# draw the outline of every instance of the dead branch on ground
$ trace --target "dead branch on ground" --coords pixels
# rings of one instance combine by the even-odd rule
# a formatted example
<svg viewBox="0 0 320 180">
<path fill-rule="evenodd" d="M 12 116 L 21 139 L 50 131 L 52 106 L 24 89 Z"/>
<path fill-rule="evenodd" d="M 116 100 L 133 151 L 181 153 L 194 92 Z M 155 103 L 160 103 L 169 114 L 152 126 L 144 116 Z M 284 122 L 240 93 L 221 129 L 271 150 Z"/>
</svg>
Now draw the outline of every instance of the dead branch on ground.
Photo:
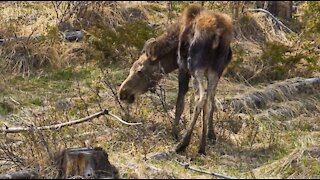
<svg viewBox="0 0 320 180">
<path fill-rule="evenodd" d="M 191 167 L 189 163 L 186 163 L 184 164 L 176 160 L 175 161 L 175 162 L 182 166 L 186 169 L 187 169 L 198 172 L 211 175 L 221 178 L 226 179 L 237 179 L 232 177 L 231 177 L 220 174 L 219 173 L 211 172 L 203 170 L 197 169 L 193 167 Z"/>
<path fill-rule="evenodd" d="M 122 123 L 128 125 L 140 125 L 143 123 L 129 123 L 123 120 L 117 116 L 113 114 L 109 111 L 108 110 L 105 110 L 98 112 L 89 116 L 76 120 L 74 120 L 67 122 L 54 125 L 43 126 L 39 127 L 17 127 L 9 128 L 7 127 L 0 129 L 1 132 L 10 133 L 16 133 L 28 131 L 27 132 L 38 130 L 44 130 L 59 129 L 65 126 L 68 126 L 85 122 L 99 117 L 103 115 L 109 115 L 113 117 Z"/>
</svg>

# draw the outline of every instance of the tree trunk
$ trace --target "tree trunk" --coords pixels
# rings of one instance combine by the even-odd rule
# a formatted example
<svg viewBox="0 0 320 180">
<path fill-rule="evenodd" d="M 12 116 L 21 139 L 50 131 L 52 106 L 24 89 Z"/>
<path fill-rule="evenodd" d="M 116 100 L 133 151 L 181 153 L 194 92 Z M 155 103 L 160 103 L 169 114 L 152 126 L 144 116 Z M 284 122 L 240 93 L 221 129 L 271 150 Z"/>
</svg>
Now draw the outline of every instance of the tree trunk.
<svg viewBox="0 0 320 180">
<path fill-rule="evenodd" d="M 235 1 L 230 3 L 232 3 L 232 9 L 233 19 L 236 19 L 234 20 L 238 19 L 239 15 L 240 1 Z"/>
<path fill-rule="evenodd" d="M 171 23 L 172 14 L 172 10 L 173 6 L 172 1 L 169 1 L 168 4 L 168 24 Z"/>
<path fill-rule="evenodd" d="M 289 1 L 289 19 L 291 20 L 292 19 L 293 9 L 293 1 Z"/>
<path fill-rule="evenodd" d="M 267 10 L 271 13 L 277 17 L 282 19 L 283 20 L 290 21 L 292 16 L 292 5 L 293 5 L 292 1 L 269 1 L 268 3 L 268 7 L 265 9 Z"/>
</svg>

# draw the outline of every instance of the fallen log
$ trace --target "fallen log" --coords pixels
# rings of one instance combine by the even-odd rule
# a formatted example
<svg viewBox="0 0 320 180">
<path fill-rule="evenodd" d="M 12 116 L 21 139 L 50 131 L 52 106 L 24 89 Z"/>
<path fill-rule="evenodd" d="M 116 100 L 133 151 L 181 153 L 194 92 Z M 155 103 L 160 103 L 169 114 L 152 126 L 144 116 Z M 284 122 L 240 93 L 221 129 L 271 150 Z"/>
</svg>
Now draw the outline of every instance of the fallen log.
<svg viewBox="0 0 320 180">
<path fill-rule="evenodd" d="M 0 39 L 0 46 L 4 45 L 8 42 L 17 42 L 21 41 L 23 42 L 27 42 L 32 39 L 33 40 L 39 40 L 45 38 L 45 36 L 41 35 L 33 35 L 35 36 L 22 37 L 10 38 L 4 39 Z M 81 31 L 67 31 L 62 33 L 64 38 L 65 39 L 71 42 L 74 41 L 79 41 L 83 39 L 84 37 L 84 33 Z"/>
<path fill-rule="evenodd" d="M 21 171 L 4 174 L 2 174 L 0 175 L 0 179 L 37 179 L 38 177 L 38 173 L 34 170 L 21 170 Z"/>
<path fill-rule="evenodd" d="M 231 109 L 237 112 L 244 112 L 248 109 L 264 108 L 269 101 L 284 101 L 291 98 L 300 93 L 304 92 L 308 92 L 308 90 L 316 89 L 320 89 L 320 77 L 316 77 L 314 78 L 310 78 L 306 79 L 302 78 L 297 78 L 291 79 L 281 82 L 269 85 L 265 89 L 256 91 L 242 95 L 238 97 L 222 100 L 218 101 L 217 106 L 218 109 L 224 111 L 228 109 Z"/>
</svg>

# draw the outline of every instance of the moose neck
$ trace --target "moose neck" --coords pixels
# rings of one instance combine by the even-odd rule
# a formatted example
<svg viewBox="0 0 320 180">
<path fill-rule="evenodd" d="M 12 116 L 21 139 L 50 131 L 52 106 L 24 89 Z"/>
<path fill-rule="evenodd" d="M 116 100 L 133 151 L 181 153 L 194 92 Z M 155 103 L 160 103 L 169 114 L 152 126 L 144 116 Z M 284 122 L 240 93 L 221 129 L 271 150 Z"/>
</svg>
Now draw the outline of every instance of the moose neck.
<svg viewBox="0 0 320 180">
<path fill-rule="evenodd" d="M 178 68 L 177 60 L 177 56 L 176 54 L 177 50 L 175 47 L 175 49 L 171 51 L 166 55 L 164 57 L 160 62 L 161 67 L 163 68 L 165 74 L 166 74 L 170 73 Z"/>
</svg>

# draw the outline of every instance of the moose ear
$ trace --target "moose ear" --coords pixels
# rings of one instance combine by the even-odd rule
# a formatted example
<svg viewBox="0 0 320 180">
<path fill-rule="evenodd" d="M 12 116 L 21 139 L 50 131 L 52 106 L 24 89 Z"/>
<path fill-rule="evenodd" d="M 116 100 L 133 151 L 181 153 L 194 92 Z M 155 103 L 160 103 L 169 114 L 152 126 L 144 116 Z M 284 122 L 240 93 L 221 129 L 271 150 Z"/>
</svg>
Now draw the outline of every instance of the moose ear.
<svg viewBox="0 0 320 180">
<path fill-rule="evenodd" d="M 147 40 L 144 46 L 144 48 L 143 48 L 148 58 L 150 58 L 151 61 L 155 61 L 157 59 L 155 47 L 156 43 L 157 42 L 155 38 L 150 38 L 152 39 Z"/>
<path fill-rule="evenodd" d="M 155 46 L 155 42 L 153 42 L 150 46 L 146 52 L 147 52 L 147 56 L 151 61 L 155 61 L 157 59 L 157 55 Z"/>
</svg>

